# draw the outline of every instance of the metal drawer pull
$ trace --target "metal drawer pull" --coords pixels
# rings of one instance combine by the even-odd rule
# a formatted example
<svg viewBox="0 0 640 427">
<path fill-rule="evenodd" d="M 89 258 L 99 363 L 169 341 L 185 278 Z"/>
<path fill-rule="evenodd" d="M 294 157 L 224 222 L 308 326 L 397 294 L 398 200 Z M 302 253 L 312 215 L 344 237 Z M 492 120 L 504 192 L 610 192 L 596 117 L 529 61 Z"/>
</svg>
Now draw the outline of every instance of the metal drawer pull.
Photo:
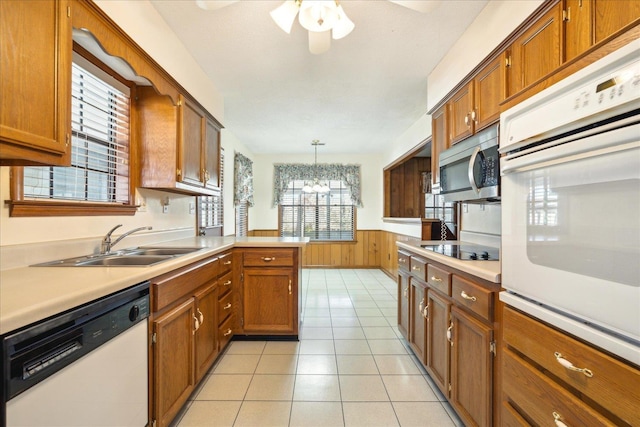
<svg viewBox="0 0 640 427">
<path fill-rule="evenodd" d="M 552 414 L 554 419 L 555 425 L 558 427 L 568 427 L 562 420 L 562 419 L 561 415 L 554 411 Z"/>
<path fill-rule="evenodd" d="M 470 296 L 463 290 L 460 295 L 461 295 L 461 297 L 467 300 L 469 300 L 474 302 L 478 299 L 474 296 Z"/>
<path fill-rule="evenodd" d="M 229 286 L 231 284 L 231 280 L 229 280 L 225 282 L 224 281 L 223 286 Z"/>
<path fill-rule="evenodd" d="M 223 308 L 225 310 L 226 310 L 232 307 L 232 304 L 231 303 L 227 303 Z"/>
<path fill-rule="evenodd" d="M 450 343 L 451 346 L 453 346 L 452 335 L 453 322 L 451 322 L 449 328 L 448 326 L 446 334 L 447 338 L 447 339 Z"/>
<path fill-rule="evenodd" d="M 230 265 L 232 261 L 230 260 L 228 261 L 223 262 L 223 265 Z"/>
<path fill-rule="evenodd" d="M 230 329 L 228 329 L 223 335 L 223 336 L 227 336 L 231 334 L 232 334 L 232 330 Z"/>
<path fill-rule="evenodd" d="M 418 271 L 422 270 L 419 268 L 421 267 L 416 266 L 413 266 L 412 269 Z"/>
<path fill-rule="evenodd" d="M 593 377 L 593 372 L 587 368 L 578 368 L 574 366 L 571 362 L 564 358 L 562 354 L 558 352 L 554 352 L 554 357 L 555 355 L 556 359 L 563 367 L 572 371 L 580 372 L 584 374 L 586 376 L 590 378 Z"/>
<path fill-rule="evenodd" d="M 276 259 L 274 258 L 276 257 L 261 257 L 262 260 L 266 262 L 270 262 Z"/>
<path fill-rule="evenodd" d="M 442 279 L 438 277 L 434 276 L 432 276 L 431 279 L 432 281 L 437 282 L 442 282 Z"/>
<path fill-rule="evenodd" d="M 203 324 L 204 322 L 204 316 L 203 314 L 199 309 L 198 307 L 197 312 L 199 316 L 199 320 L 200 324 Z"/>
</svg>

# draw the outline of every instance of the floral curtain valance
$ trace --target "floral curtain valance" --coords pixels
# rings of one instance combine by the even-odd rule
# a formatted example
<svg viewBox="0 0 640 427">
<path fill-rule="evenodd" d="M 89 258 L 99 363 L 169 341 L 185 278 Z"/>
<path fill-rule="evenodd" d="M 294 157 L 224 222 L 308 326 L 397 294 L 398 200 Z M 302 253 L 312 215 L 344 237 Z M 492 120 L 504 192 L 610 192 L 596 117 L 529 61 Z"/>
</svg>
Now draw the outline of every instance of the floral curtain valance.
<svg viewBox="0 0 640 427">
<path fill-rule="evenodd" d="M 360 165 L 326 164 L 274 164 L 274 193 L 273 206 L 279 205 L 286 189 L 290 182 L 294 180 L 302 180 L 311 181 L 315 178 L 322 180 L 342 180 L 349 189 L 354 206 L 362 207 L 361 194 L 361 182 Z"/>
<path fill-rule="evenodd" d="M 250 159 L 235 151 L 234 162 L 234 205 L 239 205 L 245 201 L 250 206 L 254 206 L 254 200 L 253 196 L 254 192 L 252 162 Z"/>
</svg>

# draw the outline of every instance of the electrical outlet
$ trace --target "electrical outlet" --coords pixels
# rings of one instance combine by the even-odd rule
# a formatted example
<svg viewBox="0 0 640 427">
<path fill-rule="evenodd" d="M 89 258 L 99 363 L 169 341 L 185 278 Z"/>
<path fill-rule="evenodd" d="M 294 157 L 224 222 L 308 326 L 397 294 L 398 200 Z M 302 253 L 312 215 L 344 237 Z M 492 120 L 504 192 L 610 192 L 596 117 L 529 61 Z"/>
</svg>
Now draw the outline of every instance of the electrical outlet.
<svg viewBox="0 0 640 427">
<path fill-rule="evenodd" d="M 136 199 L 137 211 L 140 212 L 146 212 L 147 210 L 146 198 L 140 196 L 136 198 Z"/>
<path fill-rule="evenodd" d="M 195 215 L 195 202 L 189 202 L 189 214 L 193 215 L 194 213 Z"/>
<path fill-rule="evenodd" d="M 468 205 L 467 203 L 463 203 L 462 205 L 463 209 L 463 213 L 468 213 Z"/>
<path fill-rule="evenodd" d="M 167 214 L 169 211 L 169 206 L 167 205 L 163 205 L 163 213 Z"/>
</svg>

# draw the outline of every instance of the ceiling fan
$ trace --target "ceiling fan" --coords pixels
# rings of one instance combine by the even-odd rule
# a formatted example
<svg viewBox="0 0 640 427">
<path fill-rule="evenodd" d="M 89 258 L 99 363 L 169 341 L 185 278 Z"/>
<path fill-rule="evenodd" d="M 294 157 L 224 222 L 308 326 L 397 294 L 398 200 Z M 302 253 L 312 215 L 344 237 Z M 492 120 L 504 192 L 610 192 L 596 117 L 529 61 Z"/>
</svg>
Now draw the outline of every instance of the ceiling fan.
<svg viewBox="0 0 640 427">
<path fill-rule="evenodd" d="M 330 47 L 331 39 L 340 39 L 347 36 L 356 26 L 347 16 L 338 0 L 286 0 L 281 5 L 270 13 L 276 24 L 286 33 L 290 33 L 296 16 L 303 27 L 308 30 L 310 53 L 319 54 L 326 52 Z M 419 12 L 426 13 L 432 10 L 440 4 L 442 0 L 388 0 L 389 2 L 397 4 Z M 216 10 L 227 6 L 240 0 L 196 0 L 196 4 L 201 8 L 207 10 Z"/>
</svg>

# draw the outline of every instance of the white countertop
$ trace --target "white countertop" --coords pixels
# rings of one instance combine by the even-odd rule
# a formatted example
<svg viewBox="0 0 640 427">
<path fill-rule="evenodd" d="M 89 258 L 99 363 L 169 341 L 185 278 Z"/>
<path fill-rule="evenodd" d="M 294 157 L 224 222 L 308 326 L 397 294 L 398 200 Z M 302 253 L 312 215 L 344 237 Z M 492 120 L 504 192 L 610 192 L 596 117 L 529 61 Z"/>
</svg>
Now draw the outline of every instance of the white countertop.
<svg viewBox="0 0 640 427">
<path fill-rule="evenodd" d="M 405 242 L 397 241 L 397 246 L 408 250 L 426 258 L 431 259 L 438 262 L 488 281 L 496 283 L 501 283 L 501 261 L 484 261 L 462 260 L 448 256 L 422 248 L 421 245 L 437 245 L 443 243 L 440 241 L 427 241 Z M 457 244 L 463 244 L 468 242 L 452 241 L 446 243 Z"/>
<path fill-rule="evenodd" d="M 162 243 L 162 246 L 183 247 L 200 247 L 204 249 L 150 266 L 136 267 L 24 267 L 0 271 L 0 334 L 6 333 L 144 281 L 234 247 L 304 247 L 309 238 L 249 237 L 245 238 L 225 237 L 192 237 Z"/>
</svg>

